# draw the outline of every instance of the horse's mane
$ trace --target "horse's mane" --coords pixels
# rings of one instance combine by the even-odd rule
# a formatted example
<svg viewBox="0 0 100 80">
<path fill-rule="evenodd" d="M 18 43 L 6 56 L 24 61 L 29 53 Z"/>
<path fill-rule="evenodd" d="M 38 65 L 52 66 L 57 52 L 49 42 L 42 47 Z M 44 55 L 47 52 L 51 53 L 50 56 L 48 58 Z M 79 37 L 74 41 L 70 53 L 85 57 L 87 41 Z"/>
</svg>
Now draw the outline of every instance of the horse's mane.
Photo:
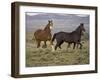
<svg viewBox="0 0 100 80">
<path fill-rule="evenodd" d="M 81 26 L 80 24 L 75 30 L 70 33 L 72 33 L 77 32 L 75 33 L 81 34 L 82 32 L 80 28 Z"/>
<path fill-rule="evenodd" d="M 49 22 L 44 29 L 45 30 L 49 28 Z"/>
<path fill-rule="evenodd" d="M 79 31 L 80 30 L 80 26 L 78 26 L 75 30 L 75 31 Z"/>
</svg>

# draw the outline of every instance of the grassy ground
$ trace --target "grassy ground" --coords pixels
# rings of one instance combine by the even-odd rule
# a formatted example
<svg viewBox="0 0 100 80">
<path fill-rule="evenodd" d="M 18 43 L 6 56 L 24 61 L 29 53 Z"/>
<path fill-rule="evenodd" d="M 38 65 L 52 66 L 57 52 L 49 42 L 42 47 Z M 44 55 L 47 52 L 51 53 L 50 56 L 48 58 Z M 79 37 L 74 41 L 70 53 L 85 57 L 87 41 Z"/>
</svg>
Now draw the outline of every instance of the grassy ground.
<svg viewBox="0 0 100 80">
<path fill-rule="evenodd" d="M 57 49 L 57 50 L 53 52 L 51 51 L 51 47 L 49 42 L 47 42 L 48 47 L 46 48 L 41 48 L 43 47 L 37 48 L 36 49 L 37 44 L 36 46 L 36 42 L 37 41 L 33 40 L 32 41 L 33 33 L 29 32 L 31 33 L 27 33 L 26 36 L 26 67 L 30 67 L 43 66 L 50 66 L 65 65 L 74 65 L 78 64 L 76 65 L 81 64 L 89 64 L 89 47 L 88 42 L 89 44 L 88 40 L 84 40 L 83 46 L 82 50 L 78 49 L 74 49 L 74 50 L 72 49 L 73 45 L 71 45 L 71 46 L 68 50 L 67 47 L 67 43 L 65 43 L 62 45 L 62 49 Z M 43 41 L 42 44 L 40 45 L 43 45 Z M 55 42 L 54 43 L 55 45 Z"/>
</svg>

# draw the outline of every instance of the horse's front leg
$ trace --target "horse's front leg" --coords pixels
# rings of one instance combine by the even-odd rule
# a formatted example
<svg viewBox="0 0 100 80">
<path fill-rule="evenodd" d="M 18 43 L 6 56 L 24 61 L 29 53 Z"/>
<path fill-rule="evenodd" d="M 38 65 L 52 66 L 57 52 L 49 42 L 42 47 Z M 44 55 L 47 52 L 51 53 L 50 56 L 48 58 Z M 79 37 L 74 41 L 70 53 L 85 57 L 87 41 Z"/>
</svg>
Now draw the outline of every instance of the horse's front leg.
<svg viewBox="0 0 100 80">
<path fill-rule="evenodd" d="M 79 44 L 81 46 L 79 47 L 81 50 L 83 45 L 79 42 L 77 44 L 77 49 Z"/>
<path fill-rule="evenodd" d="M 77 50 L 79 45 L 80 44 L 77 44 Z"/>
<path fill-rule="evenodd" d="M 75 49 L 76 43 L 74 43 L 73 49 Z"/>
</svg>

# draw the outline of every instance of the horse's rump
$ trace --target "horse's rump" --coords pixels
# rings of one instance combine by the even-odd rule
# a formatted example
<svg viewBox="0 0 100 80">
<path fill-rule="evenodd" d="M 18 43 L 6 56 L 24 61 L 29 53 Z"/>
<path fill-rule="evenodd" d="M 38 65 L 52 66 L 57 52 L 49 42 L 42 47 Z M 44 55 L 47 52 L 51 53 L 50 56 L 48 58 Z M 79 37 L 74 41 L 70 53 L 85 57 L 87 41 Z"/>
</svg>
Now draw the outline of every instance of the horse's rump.
<svg viewBox="0 0 100 80">
<path fill-rule="evenodd" d="M 42 30 L 40 29 L 38 29 L 38 30 L 34 32 L 34 35 L 35 39 L 38 39 L 40 34 Z"/>
</svg>

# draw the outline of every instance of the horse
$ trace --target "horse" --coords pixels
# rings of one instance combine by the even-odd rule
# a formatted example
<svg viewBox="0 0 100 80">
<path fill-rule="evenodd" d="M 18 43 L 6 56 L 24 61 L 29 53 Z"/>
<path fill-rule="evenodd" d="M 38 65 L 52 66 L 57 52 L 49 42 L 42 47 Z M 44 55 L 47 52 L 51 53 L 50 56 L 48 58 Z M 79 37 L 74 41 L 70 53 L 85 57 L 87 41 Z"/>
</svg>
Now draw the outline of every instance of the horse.
<svg viewBox="0 0 100 80">
<path fill-rule="evenodd" d="M 82 44 L 80 43 L 81 41 L 81 37 L 83 33 L 82 34 L 83 30 L 85 32 L 84 24 L 82 23 L 80 23 L 80 24 L 74 31 L 70 32 L 62 32 L 64 31 L 56 33 L 53 35 L 53 37 L 51 41 L 52 45 L 52 49 L 53 51 L 57 49 L 57 47 L 61 48 L 61 45 L 65 42 L 69 43 L 68 44 L 69 47 L 70 45 L 70 44 L 74 43 L 73 49 L 75 49 L 76 44 L 80 45 L 80 49 L 82 49 Z M 56 38 L 56 42 L 57 42 L 55 46 L 55 47 L 54 49 L 53 42 Z"/>
<path fill-rule="evenodd" d="M 44 45 L 41 47 L 46 48 L 47 46 L 46 41 L 50 41 L 52 36 L 51 34 L 51 30 L 53 27 L 53 21 L 52 20 L 48 20 L 48 24 L 46 26 L 43 30 L 41 29 L 36 30 L 34 33 L 35 40 L 37 41 L 37 48 L 39 48 L 42 40 L 43 42 L 44 40 Z"/>
</svg>

